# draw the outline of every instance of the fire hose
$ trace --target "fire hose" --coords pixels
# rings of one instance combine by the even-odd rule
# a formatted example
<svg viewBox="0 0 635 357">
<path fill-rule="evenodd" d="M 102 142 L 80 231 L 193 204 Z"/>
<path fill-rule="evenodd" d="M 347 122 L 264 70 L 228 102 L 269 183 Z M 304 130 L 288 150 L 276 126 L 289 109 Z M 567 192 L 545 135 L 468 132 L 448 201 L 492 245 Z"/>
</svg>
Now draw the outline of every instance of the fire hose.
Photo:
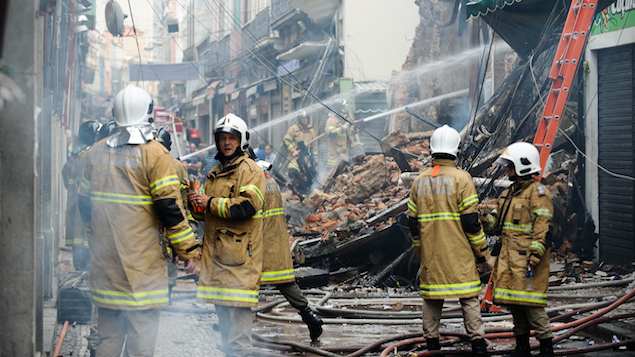
<svg viewBox="0 0 635 357">
<path fill-rule="evenodd" d="M 577 320 L 552 327 L 552 331 L 556 332 L 569 329 L 574 329 L 566 333 L 555 338 L 553 342 L 558 342 L 565 338 L 567 338 L 579 330 L 608 320 L 600 319 L 606 314 L 612 311 L 631 299 L 635 296 L 635 289 L 632 289 L 621 297 L 614 301 L 609 305 L 604 307 L 590 315 Z M 416 338 L 408 338 L 400 341 L 385 348 L 380 356 L 385 357 L 389 356 L 391 352 L 401 347 L 416 344 L 421 344 L 425 343 L 425 339 L 421 336 Z M 487 333 L 484 337 L 488 339 L 513 338 L 513 333 L 509 331 L 505 332 L 501 332 Z M 465 354 L 460 350 L 444 350 L 439 354 Z M 427 351 L 419 353 L 419 356 L 433 356 L 436 352 Z M 626 318 L 623 316 L 630 316 L 630 314 L 624 315 L 617 315 L 621 318 Z M 609 317 L 605 319 L 615 319 L 615 317 Z"/>
</svg>

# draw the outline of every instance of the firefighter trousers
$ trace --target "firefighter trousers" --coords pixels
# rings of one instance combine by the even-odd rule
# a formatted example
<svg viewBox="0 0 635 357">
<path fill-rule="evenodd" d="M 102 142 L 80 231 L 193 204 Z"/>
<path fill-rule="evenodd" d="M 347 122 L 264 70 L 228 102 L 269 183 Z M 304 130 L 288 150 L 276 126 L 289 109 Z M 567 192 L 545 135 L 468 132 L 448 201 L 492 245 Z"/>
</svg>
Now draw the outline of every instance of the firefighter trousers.
<svg viewBox="0 0 635 357">
<path fill-rule="evenodd" d="M 480 306 L 478 297 L 472 297 L 459 299 L 461 305 L 464 321 L 465 330 L 471 340 L 479 339 L 483 338 L 484 332 L 481 320 Z M 442 311 L 444 300 L 433 300 L 423 299 L 423 330 L 425 338 L 439 338 L 439 330 Z"/>
<path fill-rule="evenodd" d="M 277 290 L 282 294 L 292 307 L 299 311 L 304 311 L 308 306 L 308 302 L 307 298 L 303 295 L 301 290 L 295 281 L 294 282 L 276 285 Z"/>
<path fill-rule="evenodd" d="M 155 346 L 159 323 L 159 309 L 128 311 L 99 308 L 97 329 L 100 340 L 96 350 L 96 357 L 119 357 L 123 351 L 123 357 L 153 357 Z"/>
<path fill-rule="evenodd" d="M 508 308 L 510 309 L 513 319 L 514 326 L 513 331 L 515 336 L 529 334 L 531 329 L 535 330 L 537 339 L 545 339 L 553 337 L 549 322 L 549 319 L 544 307 L 525 306 L 515 305 L 509 305 Z"/>
<path fill-rule="evenodd" d="M 227 357 L 244 356 L 250 356 L 252 352 L 252 346 L 251 335 L 253 322 L 255 315 L 250 308 L 242 307 L 232 307 L 215 304 L 215 308 L 219 323 L 219 329 L 221 334 L 222 342 L 221 348 Z"/>
</svg>

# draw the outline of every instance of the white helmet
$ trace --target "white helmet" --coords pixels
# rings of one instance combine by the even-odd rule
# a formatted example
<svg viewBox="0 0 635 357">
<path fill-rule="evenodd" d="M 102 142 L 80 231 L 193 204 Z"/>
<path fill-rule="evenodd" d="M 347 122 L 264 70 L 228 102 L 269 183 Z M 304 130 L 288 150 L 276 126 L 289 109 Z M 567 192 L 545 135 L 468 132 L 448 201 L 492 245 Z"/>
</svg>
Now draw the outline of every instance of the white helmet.
<svg viewBox="0 0 635 357">
<path fill-rule="evenodd" d="M 461 138 L 459 133 L 454 129 L 444 124 L 442 127 L 436 129 L 433 133 L 430 140 L 430 146 L 432 154 L 448 154 L 456 157 L 459 150 L 459 146 Z"/>
<path fill-rule="evenodd" d="M 508 146 L 500 156 L 500 159 L 505 160 L 512 163 L 514 167 L 514 170 L 517 176 L 525 176 L 541 172 L 540 161 L 540 157 L 539 152 L 536 147 L 532 144 L 524 142 L 517 142 Z"/>
<path fill-rule="evenodd" d="M 267 161 L 263 160 L 257 160 L 256 163 L 264 172 L 271 170 L 272 166 L 272 164 Z"/>
<path fill-rule="evenodd" d="M 116 124 L 121 127 L 136 126 L 142 126 L 151 124 L 151 121 L 153 109 L 153 100 L 149 93 L 142 89 L 133 85 L 129 85 L 116 95 L 114 102 L 113 113 Z"/>
<path fill-rule="evenodd" d="M 216 128 L 214 132 L 215 140 L 218 140 L 217 135 L 221 133 L 229 133 L 237 136 L 240 140 L 240 147 L 242 151 L 246 151 L 249 145 L 249 134 L 247 125 L 244 120 L 237 116 L 231 113 L 230 113 L 225 116 L 217 121 Z"/>
</svg>

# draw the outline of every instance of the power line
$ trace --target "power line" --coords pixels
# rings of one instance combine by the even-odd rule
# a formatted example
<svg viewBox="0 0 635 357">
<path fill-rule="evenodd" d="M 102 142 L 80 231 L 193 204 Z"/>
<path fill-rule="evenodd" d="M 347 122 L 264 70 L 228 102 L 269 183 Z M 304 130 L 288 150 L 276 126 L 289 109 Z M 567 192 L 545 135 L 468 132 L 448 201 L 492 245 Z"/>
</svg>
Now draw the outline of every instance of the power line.
<svg viewBox="0 0 635 357">
<path fill-rule="evenodd" d="M 141 69 L 142 59 L 140 47 L 138 39 L 138 35 L 136 27 L 132 9 L 130 0 L 127 0 L 130 13 L 130 15 L 133 27 L 133 31 L 135 35 L 135 40 L 139 58 L 139 73 L 141 80 L 142 83 L 143 81 L 143 73 Z"/>
</svg>

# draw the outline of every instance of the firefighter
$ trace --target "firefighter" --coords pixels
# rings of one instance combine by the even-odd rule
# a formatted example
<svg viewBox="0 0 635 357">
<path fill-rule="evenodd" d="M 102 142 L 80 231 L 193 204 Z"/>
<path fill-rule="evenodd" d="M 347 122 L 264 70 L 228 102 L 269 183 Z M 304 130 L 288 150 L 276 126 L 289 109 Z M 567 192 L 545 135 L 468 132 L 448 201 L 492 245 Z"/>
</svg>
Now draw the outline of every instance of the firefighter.
<svg viewBox="0 0 635 357">
<path fill-rule="evenodd" d="M 483 337 L 483 333 L 478 296 L 481 288 L 477 264 L 485 264 L 485 253 L 487 249 L 487 242 L 481 226 L 477 210 L 478 198 L 471 176 L 466 172 L 456 167 L 455 161 L 457 157 L 460 140 L 460 134 L 455 130 L 446 125 L 433 131 L 430 142 L 432 157 L 432 167 L 426 168 L 414 181 L 407 205 L 410 229 L 421 256 L 420 292 L 423 298 L 423 328 L 428 350 L 440 350 L 439 327 L 444 299 L 459 299 L 463 313 L 465 329 L 471 340 L 473 356 L 487 356 L 487 345 Z"/>
<path fill-rule="evenodd" d="M 350 143 L 349 138 L 351 133 L 350 126 L 339 119 L 337 117 L 333 112 L 329 112 L 325 127 L 325 131 L 328 137 L 328 148 L 327 169 L 330 170 L 337 166 L 340 161 L 345 161 L 349 160 L 349 149 Z"/>
<path fill-rule="evenodd" d="M 287 155 L 290 159 L 298 149 L 298 143 L 302 141 L 309 151 L 316 137 L 315 129 L 312 127 L 310 118 L 304 110 L 299 115 L 298 122 L 289 127 L 283 139 L 283 142 L 287 150 Z"/>
<path fill-rule="evenodd" d="M 114 101 L 114 111 L 117 128 L 107 139 L 98 141 L 88 153 L 82 183 L 82 193 L 80 201 L 84 220 L 90 223 L 93 238 L 89 243 L 92 260 L 89 280 L 93 302 L 99 308 L 97 325 L 99 341 L 96 351 L 96 357 L 119 356 L 123 352 L 125 356 L 153 357 L 159 322 L 159 308 L 168 303 L 168 285 L 166 267 L 162 250 L 158 239 L 161 227 L 167 230 L 167 236 L 178 255 L 191 266 L 200 253 L 182 206 L 179 188 L 179 181 L 167 150 L 155 140 L 151 124 L 152 98 L 143 89 L 130 85 L 117 94 Z"/>
<path fill-rule="evenodd" d="M 553 356 L 552 332 L 549 324 L 549 320 L 544 308 L 547 304 L 547 293 L 549 273 L 550 249 L 547 243 L 550 222 L 553 212 L 551 193 L 536 179 L 541 172 L 539 152 L 532 144 L 520 142 L 508 146 L 497 162 L 503 166 L 513 183 L 511 187 L 503 192 L 498 200 L 496 229 L 501 236 L 498 256 L 494 268 L 494 303 L 508 306 L 513 317 L 516 346 L 513 356 L 530 356 L 529 334 L 531 329 L 535 330 L 540 344 L 540 356 Z"/>
<path fill-rule="evenodd" d="M 251 309 L 257 305 L 259 284 L 262 268 L 262 221 L 259 217 L 264 204 L 264 190 L 265 182 L 264 173 L 248 155 L 249 135 L 246 123 L 239 117 L 230 113 L 218 121 L 215 126 L 214 137 L 218 152 L 215 158 L 219 161 L 208 174 L 204 189 L 204 194 L 191 193 L 190 202 L 197 207 L 205 207 L 205 233 L 197 297 L 208 302 L 215 304 L 223 344 L 222 348 L 227 356 L 247 355 L 250 349 L 252 324 L 255 316 Z"/>
<path fill-rule="evenodd" d="M 258 165 L 262 168 L 265 173 L 266 182 L 265 193 L 265 204 L 262 212 L 263 222 L 263 242 L 264 250 L 262 275 L 260 279 L 261 283 L 275 286 L 294 309 L 298 310 L 303 322 L 307 325 L 312 342 L 317 342 L 322 332 L 323 321 L 315 315 L 309 307 L 307 298 L 303 295 L 295 280 L 292 258 L 290 253 L 289 238 L 280 188 L 269 172 L 272 165 L 265 161 L 257 161 Z"/>
<path fill-rule="evenodd" d="M 72 247 L 73 255 L 73 265 L 77 271 L 84 271 L 88 270 L 90 258 L 88 250 L 88 230 L 86 225 L 82 224 L 79 210 L 78 199 L 79 182 L 82 175 L 86 154 L 98 138 L 98 133 L 102 125 L 92 119 L 81 124 L 79 128 L 77 137 L 79 150 L 76 152 L 72 152 L 64 166 L 62 171 L 63 181 L 68 193 L 68 203 L 66 219 L 66 245 Z"/>
</svg>

